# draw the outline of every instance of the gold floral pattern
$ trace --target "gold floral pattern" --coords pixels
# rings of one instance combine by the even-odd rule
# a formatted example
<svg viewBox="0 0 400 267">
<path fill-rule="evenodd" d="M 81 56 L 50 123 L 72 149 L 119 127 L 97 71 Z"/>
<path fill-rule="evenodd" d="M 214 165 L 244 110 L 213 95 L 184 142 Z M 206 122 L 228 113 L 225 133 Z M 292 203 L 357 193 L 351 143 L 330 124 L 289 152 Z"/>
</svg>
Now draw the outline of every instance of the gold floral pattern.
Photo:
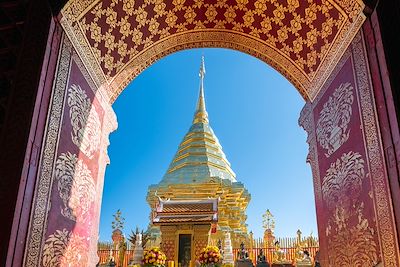
<svg viewBox="0 0 400 267">
<path fill-rule="evenodd" d="M 359 153 L 351 151 L 342 155 L 336 162 L 332 163 L 330 167 L 327 171 L 322 183 L 322 194 L 330 215 L 325 233 L 328 240 L 329 253 L 328 253 L 331 266 L 352 266 L 356 267 L 371 266 L 375 266 L 378 262 L 377 247 L 374 228 L 369 226 L 369 221 L 363 216 L 364 204 L 359 198 L 362 191 L 362 187 L 365 176 L 364 160 Z"/>
<path fill-rule="evenodd" d="M 362 183 L 365 175 L 364 168 L 364 161 L 359 153 L 355 152 L 349 152 L 344 154 L 333 163 L 327 171 L 322 183 L 322 191 L 323 197 L 329 209 L 332 209 L 338 205 L 338 203 L 344 203 L 353 204 L 350 199 L 357 199 L 361 191 Z"/>
<path fill-rule="evenodd" d="M 60 198 L 62 199 L 64 205 L 61 209 L 61 214 L 67 218 L 74 221 L 85 222 L 96 196 L 96 191 L 91 172 L 81 159 L 80 159 L 74 154 L 67 152 L 60 155 L 56 161 L 55 176 L 58 182 L 57 186 Z"/>
<path fill-rule="evenodd" d="M 366 266 L 374 266 L 378 263 L 377 246 L 375 239 L 375 233 L 373 228 L 369 226 L 368 220 L 364 217 L 362 212 L 364 207 L 363 203 L 361 203 L 355 212 L 357 225 L 349 226 L 349 220 L 352 216 L 349 214 L 349 210 L 344 209 L 340 206 L 336 207 L 335 214 L 331 219 L 327 231 L 327 235 L 329 242 L 329 263 L 333 266 L 363 267 Z"/>
<path fill-rule="evenodd" d="M 323 106 L 317 123 L 317 127 L 316 131 L 317 135 L 317 139 L 321 147 L 327 150 L 325 154 L 327 158 L 336 151 L 343 143 L 347 141 L 349 137 L 350 129 L 347 129 L 352 113 L 352 105 L 354 100 L 353 91 L 353 86 L 349 83 L 343 83 L 338 87 Z"/>
<path fill-rule="evenodd" d="M 73 143 L 89 158 L 93 158 L 94 154 L 97 150 L 100 143 L 100 135 L 101 125 L 99 117 L 94 106 L 93 107 L 91 100 L 87 96 L 86 92 L 78 85 L 73 84 L 68 90 L 68 103 L 70 110 L 70 116 L 72 128 L 72 132 L 71 134 Z M 114 45 L 113 38 L 110 42 Z"/>
<path fill-rule="evenodd" d="M 76 234 L 70 232 L 65 229 L 61 230 L 57 230 L 46 239 L 43 249 L 43 258 L 42 262 L 44 267 L 56 267 L 87 266 L 88 261 L 87 256 L 87 245 L 85 239 Z"/>
<path fill-rule="evenodd" d="M 255 39 L 260 43 L 267 45 L 270 49 L 259 49 L 260 45 L 252 47 L 272 60 L 281 72 L 290 74 L 288 78 L 297 86 L 306 99 L 314 97 L 316 88 L 321 85 L 328 74 L 327 70 L 338 58 L 332 61 L 328 54 L 336 55 L 338 51 L 345 48 L 344 42 L 350 42 L 342 37 L 356 31 L 364 18 L 362 11 L 363 5 L 361 1 L 343 2 L 338 5 L 329 0 L 323 0 L 318 2 L 293 0 L 284 1 L 268 0 L 256 0 L 218 1 L 212 2 L 176 0 L 170 1 L 157 0 L 135 1 L 118 0 L 106 2 L 94 0 L 92 5 L 87 7 L 83 13 L 71 20 L 70 4 L 63 11 L 64 15 L 62 24 L 66 27 L 71 27 L 78 38 L 83 37 L 92 53 L 87 56 L 91 61 L 96 62 L 104 75 L 99 81 L 104 79 L 110 83 L 120 75 L 129 75 L 124 71 L 130 64 L 141 52 L 145 48 L 149 48 L 163 39 L 170 38 L 176 34 L 189 33 L 195 30 L 222 30 L 226 32 L 239 33 Z M 107 37 L 107 33 L 115 36 L 115 43 L 126 43 L 127 53 L 120 53 L 124 50 L 111 45 L 111 39 Z M 135 30 L 143 33 L 139 41 L 133 41 L 130 36 Z M 278 58 L 268 51 L 272 50 L 280 54 Z M 97 26 L 101 24 L 102 30 L 99 35 Z M 297 38 L 297 47 L 293 47 L 293 42 Z M 312 82 L 315 88 L 307 89 Z M 187 41 L 185 37 L 181 37 L 183 42 Z M 302 91 L 311 91 L 305 95 Z M 341 6 L 352 6 L 345 9 Z M 80 29 L 79 34 L 74 29 Z M 329 49 L 323 49 L 326 44 Z M 152 62 L 152 58 L 145 61 Z M 91 58 L 92 54 L 96 59 Z"/>
</svg>

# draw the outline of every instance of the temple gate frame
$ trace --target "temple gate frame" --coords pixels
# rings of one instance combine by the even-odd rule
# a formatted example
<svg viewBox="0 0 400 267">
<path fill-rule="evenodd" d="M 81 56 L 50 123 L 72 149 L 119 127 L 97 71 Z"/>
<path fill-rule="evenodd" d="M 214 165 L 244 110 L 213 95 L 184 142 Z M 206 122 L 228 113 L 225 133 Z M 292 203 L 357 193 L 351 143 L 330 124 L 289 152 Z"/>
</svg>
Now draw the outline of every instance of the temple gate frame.
<svg viewBox="0 0 400 267">
<path fill-rule="evenodd" d="M 383 262 L 383 266 L 400 266 L 399 243 L 400 208 L 399 171 L 399 132 L 390 84 L 382 45 L 377 11 L 373 8 L 369 10 L 359 1 L 345 3 L 331 1 L 337 9 L 346 10 L 342 15 L 353 16 L 354 20 L 346 25 L 349 30 L 337 44 L 329 62 L 321 63 L 322 72 L 314 72 L 321 75 L 319 79 L 310 79 L 281 54 L 248 36 L 235 33 L 202 30 L 174 35 L 166 42 L 156 42 L 137 54 L 118 74 L 112 75 L 115 67 L 107 67 L 105 56 L 92 55 L 88 49 L 90 42 L 81 36 L 83 24 L 70 23 L 75 19 L 83 19 L 80 12 L 92 10 L 95 5 L 89 2 L 77 6 L 77 1 L 71 0 L 64 8 L 59 19 L 51 19 L 43 33 L 47 38 L 44 60 L 41 66 L 41 78 L 30 128 L 32 144 L 26 148 L 27 162 L 23 166 L 8 250 L 6 266 L 56 266 L 67 263 L 91 265 L 96 262 L 96 250 L 97 240 L 86 238 L 97 234 L 104 173 L 108 160 L 107 151 L 109 134 L 118 126 L 111 105 L 126 84 L 154 61 L 172 52 L 193 47 L 226 47 L 249 53 L 272 65 L 293 83 L 307 101 L 300 118 L 300 124 L 307 130 L 310 149 L 308 159 L 313 171 L 319 233 L 322 248 L 329 250 L 322 253 L 323 266 L 336 263 L 347 265 Z M 343 134 L 338 140 L 328 140 L 324 131 L 322 115 L 329 117 L 329 111 L 324 107 L 335 102 L 335 96 L 344 92 L 347 96 L 348 102 L 342 107 L 351 106 L 347 120 L 344 116 L 341 121 L 358 121 L 339 127 Z M 366 245 L 345 235 L 342 240 L 332 237 L 331 230 L 337 236 L 348 229 L 361 229 L 363 234 L 370 233 L 369 248 L 365 254 Z M 359 262 L 349 262 L 336 246 L 354 241 Z M 74 191 L 75 175 L 78 168 L 84 175 L 75 181 L 86 179 L 91 186 L 87 191 Z M 90 198 L 88 206 L 77 213 L 70 202 L 73 198 L 82 199 L 82 194 Z M 349 171 L 356 182 L 352 184 L 346 175 L 342 177 L 336 173 L 347 164 L 359 166 Z M 362 140 L 353 146 L 346 142 L 357 129 L 361 131 Z M 76 163 L 72 170 L 61 169 L 63 161 Z M 343 226 L 333 218 L 334 213 L 349 221 Z M 60 239 L 67 240 L 59 249 L 51 249 Z M 61 194 L 57 188 L 63 187 L 69 190 L 66 196 Z M 73 178 L 66 184 L 62 184 L 60 177 Z M 177 1 L 176 7 L 181 10 L 184 1 Z M 78 98 L 90 106 L 75 104 Z M 83 136 L 88 135 L 98 141 L 94 143 Z M 342 201 L 338 208 L 331 204 L 338 200 Z M 346 184 L 355 187 L 350 192 Z M 74 106 L 79 114 L 72 114 Z M 361 151 L 353 151 L 355 145 Z M 356 193 L 353 199 L 348 193 Z M 63 226 L 57 229 L 56 222 Z M 93 129 L 100 131 L 99 137 Z M 42 12 L 34 9 L 35 14 Z M 71 121 L 64 125 L 69 117 Z M 65 140 L 72 135 L 72 140 Z M 143 34 L 139 39 L 144 40 Z M 340 179 L 340 183 L 333 182 Z"/>
</svg>

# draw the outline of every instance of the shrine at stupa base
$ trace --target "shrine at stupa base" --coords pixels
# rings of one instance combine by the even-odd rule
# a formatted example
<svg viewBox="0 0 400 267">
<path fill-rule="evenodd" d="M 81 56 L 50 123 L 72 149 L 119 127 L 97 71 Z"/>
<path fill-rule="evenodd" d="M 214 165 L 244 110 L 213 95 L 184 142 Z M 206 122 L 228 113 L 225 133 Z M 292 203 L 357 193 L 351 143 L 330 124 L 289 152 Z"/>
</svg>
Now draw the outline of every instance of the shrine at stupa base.
<svg viewBox="0 0 400 267">
<path fill-rule="evenodd" d="M 160 199 L 154 212 L 152 221 L 154 226 L 159 226 L 161 234 L 161 248 L 166 254 L 168 261 L 174 261 L 175 266 L 191 266 L 194 262 L 196 257 L 209 242 L 209 234 L 211 230 L 211 225 L 217 221 L 217 215 L 218 199 L 192 200 L 168 200 L 164 201 Z"/>
</svg>

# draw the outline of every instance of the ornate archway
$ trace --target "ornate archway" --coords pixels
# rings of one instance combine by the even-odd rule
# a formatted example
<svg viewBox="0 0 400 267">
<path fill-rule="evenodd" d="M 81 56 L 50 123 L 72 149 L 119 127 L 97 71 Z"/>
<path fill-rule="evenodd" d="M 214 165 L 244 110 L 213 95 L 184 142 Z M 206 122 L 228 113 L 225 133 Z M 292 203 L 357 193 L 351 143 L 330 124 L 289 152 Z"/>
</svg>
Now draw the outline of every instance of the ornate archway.
<svg viewBox="0 0 400 267">
<path fill-rule="evenodd" d="M 168 53 L 191 47 L 222 47 L 236 49 L 254 55 L 275 68 L 293 83 L 306 100 L 313 100 L 324 82 L 361 26 L 365 18 L 363 11 L 364 5 L 362 1 L 301 1 L 297 0 L 279 1 L 251 1 L 247 0 L 229 1 L 190 1 L 183 0 L 169 1 L 76 1 L 70 0 L 61 12 L 61 24 L 94 78 L 97 86 L 107 84 L 110 88 L 106 91 L 112 102 L 131 80 L 150 64 Z"/>
<path fill-rule="evenodd" d="M 24 255 L 24 266 L 93 266 L 96 262 L 97 233 L 104 173 L 108 161 L 107 150 L 109 133 L 117 128 L 116 120 L 111 105 L 127 84 L 145 68 L 161 57 L 178 50 L 195 47 L 224 47 L 246 52 L 270 64 L 292 82 L 307 102 L 300 117 L 300 124 L 307 130 L 310 148 L 309 159 L 313 172 L 322 262 L 323 266 L 373 266 L 381 262 L 385 266 L 398 266 L 400 262 L 398 242 L 373 93 L 364 39 L 360 29 L 365 18 L 363 1 L 237 0 L 214 1 L 178 0 L 171 1 L 153 0 L 136 1 L 114 0 L 79 1 L 70 0 L 61 12 L 60 22 L 65 32 L 61 46 L 48 117 Z"/>
</svg>

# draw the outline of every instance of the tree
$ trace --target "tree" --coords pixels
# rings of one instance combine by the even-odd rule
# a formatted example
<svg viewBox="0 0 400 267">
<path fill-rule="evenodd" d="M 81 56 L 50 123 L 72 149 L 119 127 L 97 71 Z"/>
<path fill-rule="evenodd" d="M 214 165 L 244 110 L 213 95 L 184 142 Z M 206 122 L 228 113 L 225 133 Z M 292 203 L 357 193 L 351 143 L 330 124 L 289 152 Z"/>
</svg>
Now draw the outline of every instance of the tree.
<svg viewBox="0 0 400 267">
<path fill-rule="evenodd" d="M 114 221 L 112 223 L 112 227 L 113 231 L 118 230 L 122 231 L 124 227 L 125 219 L 126 218 L 122 217 L 122 213 L 119 208 L 116 213 L 113 215 L 114 219 Z"/>
</svg>

